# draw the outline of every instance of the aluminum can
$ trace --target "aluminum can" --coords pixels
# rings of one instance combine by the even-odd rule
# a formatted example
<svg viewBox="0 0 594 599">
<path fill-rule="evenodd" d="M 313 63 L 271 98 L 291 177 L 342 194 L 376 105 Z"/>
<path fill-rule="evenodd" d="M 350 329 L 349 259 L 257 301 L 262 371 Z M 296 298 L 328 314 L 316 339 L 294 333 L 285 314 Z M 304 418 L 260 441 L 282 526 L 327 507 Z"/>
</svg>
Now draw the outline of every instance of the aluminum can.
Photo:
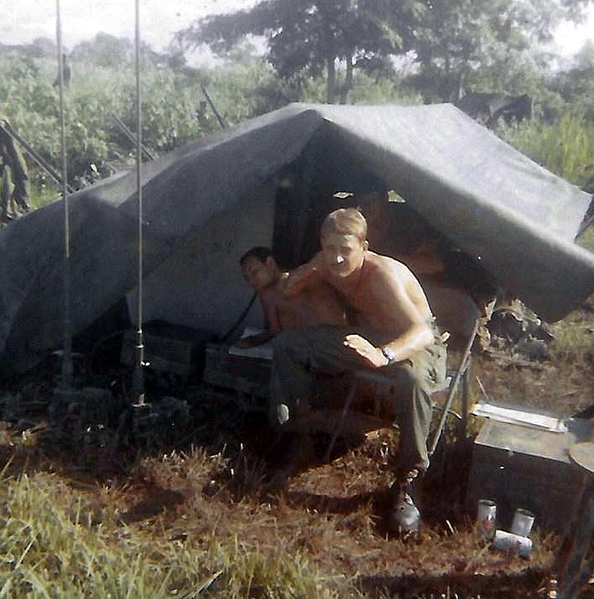
<svg viewBox="0 0 594 599">
<path fill-rule="evenodd" d="M 527 537 L 518 535 L 501 530 L 497 530 L 493 539 L 492 546 L 493 550 L 509 552 L 513 554 L 517 554 L 522 557 L 528 557 L 532 550 L 532 540 Z"/>
<path fill-rule="evenodd" d="M 478 502 L 476 528 L 479 534 L 485 539 L 490 540 L 494 537 L 496 529 L 496 513 L 497 507 L 494 501 L 486 499 L 480 499 Z"/>
<path fill-rule="evenodd" d="M 517 535 L 525 537 L 529 537 L 531 531 L 535 520 L 535 515 L 531 512 L 522 508 L 518 508 L 515 512 L 510 532 Z"/>
</svg>

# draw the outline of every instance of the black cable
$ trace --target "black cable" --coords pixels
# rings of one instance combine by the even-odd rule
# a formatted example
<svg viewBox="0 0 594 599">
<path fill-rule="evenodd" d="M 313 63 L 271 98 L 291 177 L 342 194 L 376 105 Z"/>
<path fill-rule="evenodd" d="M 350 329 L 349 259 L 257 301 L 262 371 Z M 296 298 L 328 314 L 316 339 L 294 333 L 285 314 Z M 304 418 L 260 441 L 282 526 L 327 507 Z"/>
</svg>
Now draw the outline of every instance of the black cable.
<svg viewBox="0 0 594 599">
<path fill-rule="evenodd" d="M 223 336 L 221 340 L 222 343 L 226 342 L 241 324 L 249 312 L 259 293 L 254 292 L 247 306 L 240 315 L 237 320 Z"/>
</svg>

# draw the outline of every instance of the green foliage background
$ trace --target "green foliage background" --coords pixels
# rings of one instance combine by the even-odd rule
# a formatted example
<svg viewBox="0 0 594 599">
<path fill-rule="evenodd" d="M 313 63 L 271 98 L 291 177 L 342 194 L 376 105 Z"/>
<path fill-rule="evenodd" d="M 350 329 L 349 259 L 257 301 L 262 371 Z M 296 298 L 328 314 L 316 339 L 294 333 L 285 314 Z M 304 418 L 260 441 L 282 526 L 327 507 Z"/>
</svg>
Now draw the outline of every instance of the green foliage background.
<svg viewBox="0 0 594 599">
<path fill-rule="evenodd" d="M 183 54 L 159 55 L 147 47 L 143 48 L 141 70 L 143 144 L 155 155 L 161 155 L 189 141 L 260 115 L 292 102 L 325 102 L 326 84 L 323 77 L 281 78 L 265 60 L 247 45 L 237 48 L 223 60 L 209 68 L 194 68 L 187 65 Z M 69 59 L 73 74 L 65 93 L 65 110 L 68 181 L 76 188 L 134 165 L 135 146 L 116 124 L 114 114 L 133 132 L 136 127 L 136 91 L 135 68 L 131 42 L 100 33 L 93 42 L 85 42 L 74 48 Z M 546 168 L 590 192 L 594 191 L 594 104 L 588 77 L 594 63 L 594 50 L 585 46 L 568 70 L 551 75 L 515 64 L 525 74 L 520 78 L 529 85 L 535 99 L 535 114 L 532 120 L 512 125 L 500 124 L 494 132 Z M 57 58 L 38 41 L 32 46 L 0 51 L 0 116 L 25 138 L 38 153 L 59 172 L 62 163 L 59 116 L 59 93 L 56 84 Z M 356 104 L 418 104 L 422 102 L 422 88 L 415 88 L 405 64 L 391 72 L 382 74 L 356 70 L 348 102 Z M 30 162 L 33 207 L 38 207 L 59 197 L 61 191 L 46 174 Z M 484 68 L 482 77 L 474 82 L 479 91 L 507 85 L 498 75 L 502 69 Z M 206 102 L 206 90 L 223 120 L 222 124 Z M 593 249 L 592 235 L 586 234 L 581 241 Z M 523 92 L 517 80 L 507 92 Z"/>
</svg>

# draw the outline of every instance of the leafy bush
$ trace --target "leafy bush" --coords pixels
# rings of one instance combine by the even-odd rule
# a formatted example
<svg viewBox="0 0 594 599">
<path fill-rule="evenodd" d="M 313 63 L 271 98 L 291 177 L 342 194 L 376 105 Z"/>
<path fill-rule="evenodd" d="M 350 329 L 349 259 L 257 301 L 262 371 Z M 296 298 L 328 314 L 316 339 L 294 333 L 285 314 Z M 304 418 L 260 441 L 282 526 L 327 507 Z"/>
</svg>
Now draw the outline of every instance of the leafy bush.
<svg viewBox="0 0 594 599">
<path fill-rule="evenodd" d="M 594 123 L 586 121 L 582 115 L 571 112 L 566 112 L 557 120 L 550 123 L 537 119 L 525 122 L 520 126 L 501 127 L 498 132 L 505 139 L 515 147 L 552 172 L 564 178 L 580 187 L 584 187 L 593 178 L 594 152 Z"/>
</svg>

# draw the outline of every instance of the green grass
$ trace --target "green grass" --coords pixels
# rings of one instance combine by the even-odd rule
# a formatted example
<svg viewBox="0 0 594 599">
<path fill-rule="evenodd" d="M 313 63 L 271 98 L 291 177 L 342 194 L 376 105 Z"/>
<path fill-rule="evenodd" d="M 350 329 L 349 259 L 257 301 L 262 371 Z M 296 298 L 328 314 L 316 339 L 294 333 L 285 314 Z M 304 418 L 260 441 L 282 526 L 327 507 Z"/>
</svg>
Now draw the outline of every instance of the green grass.
<svg viewBox="0 0 594 599">
<path fill-rule="evenodd" d="M 250 597 L 277 599 L 290 598 L 330 598 L 339 596 L 324 588 L 326 584 L 316 570 L 301 555 L 288 555 L 281 552 L 271 558 L 260 553 L 257 548 L 246 547 L 237 536 L 224 544 L 210 534 L 199 540 L 199 545 L 160 538 L 156 540 L 149 534 L 125 525 L 118 519 L 117 510 L 93 511 L 92 506 L 57 477 L 45 472 L 15 478 L 3 477 L 0 493 L 3 507 L 0 523 L 0 598 L 61 598 L 70 597 L 94 599 L 156 599 L 168 597 L 203 597 L 227 599 Z"/>
<path fill-rule="evenodd" d="M 578 238 L 577 243 L 582 247 L 589 250 L 589 251 L 594 252 L 594 226 L 590 225 L 590 227 Z"/>
<path fill-rule="evenodd" d="M 570 315 L 570 316 L 552 326 L 556 337 L 551 345 L 551 356 L 554 361 L 564 363 L 586 363 L 591 362 L 594 357 L 594 329 L 591 322 L 582 319 L 577 316 Z"/>
</svg>

